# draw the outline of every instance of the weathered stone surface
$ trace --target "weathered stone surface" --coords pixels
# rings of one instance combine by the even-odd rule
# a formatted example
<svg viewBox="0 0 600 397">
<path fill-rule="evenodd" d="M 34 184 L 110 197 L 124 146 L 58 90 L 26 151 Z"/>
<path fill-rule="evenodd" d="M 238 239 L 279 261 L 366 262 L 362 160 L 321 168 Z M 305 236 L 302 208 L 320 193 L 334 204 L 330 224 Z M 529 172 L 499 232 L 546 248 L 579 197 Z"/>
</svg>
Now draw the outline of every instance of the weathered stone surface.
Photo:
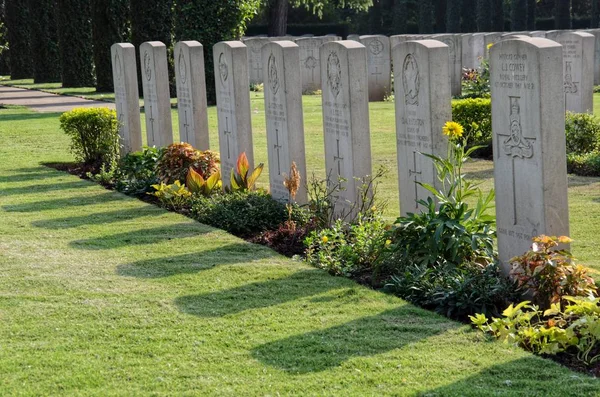
<svg viewBox="0 0 600 397">
<path fill-rule="evenodd" d="M 391 92 L 391 62 L 390 41 L 387 36 L 379 35 L 371 35 L 369 36 L 360 36 L 360 42 L 367 48 L 367 57 L 369 76 L 369 80 L 368 84 L 369 90 L 369 101 L 383 101 L 386 96 Z"/>
<path fill-rule="evenodd" d="M 543 38 L 502 40 L 492 47 L 490 59 L 491 70 L 492 117 L 497 225 L 499 257 L 506 271 L 510 258 L 522 254 L 529 249 L 532 237 L 543 234 L 560 236 L 569 234 L 567 193 L 566 150 L 564 129 L 565 117 L 565 102 L 563 86 L 562 49 L 557 43 Z"/>
<path fill-rule="evenodd" d="M 600 85 L 600 29 L 592 29 L 584 31 L 591 34 L 595 37 L 595 46 L 594 67 L 594 85 Z"/>
<path fill-rule="evenodd" d="M 308 202 L 306 186 L 307 175 L 306 168 L 302 102 L 300 50 L 299 46 L 290 41 L 280 41 L 267 44 L 262 49 L 262 59 L 265 66 L 264 73 L 264 96 L 267 136 L 270 191 L 273 198 L 280 201 L 293 201 L 284 185 L 284 177 L 289 176 L 293 161 L 295 162 L 302 179 L 294 201 L 303 204 Z"/>
<path fill-rule="evenodd" d="M 208 123 L 203 45 L 196 41 L 182 41 L 175 44 L 174 50 L 177 96 L 180 141 L 188 143 L 200 150 L 209 150 L 209 134 Z"/>
<path fill-rule="evenodd" d="M 166 46 L 162 42 L 156 41 L 142 43 L 140 47 L 140 56 L 145 115 L 148 146 L 164 147 L 173 143 L 173 139 L 168 75 Z"/>
<path fill-rule="evenodd" d="M 319 48 L 325 40 L 323 38 L 315 37 L 313 38 L 304 38 L 296 39 L 295 43 L 299 46 L 300 60 L 300 71 L 302 78 L 302 91 L 305 93 L 310 93 L 321 89 L 320 61 L 319 60 Z"/>
<path fill-rule="evenodd" d="M 449 61 L 451 84 L 451 94 L 454 96 L 460 96 L 462 92 L 462 39 L 461 35 L 447 34 L 445 35 L 435 35 L 431 37 L 431 39 L 440 41 L 448 46 L 449 56 Z"/>
<path fill-rule="evenodd" d="M 115 105 L 119 122 L 119 133 L 121 142 L 121 154 L 122 156 L 130 152 L 142 150 L 142 134 L 141 129 L 138 85 L 135 47 L 129 43 L 116 43 L 111 46 L 112 67 L 115 97 Z"/>
<path fill-rule="evenodd" d="M 489 59 L 489 51 L 488 47 L 489 47 L 497 42 L 502 39 L 502 34 L 500 33 L 489 33 L 484 35 L 484 57 L 485 59 Z"/>
<path fill-rule="evenodd" d="M 417 202 L 432 195 L 416 182 L 426 183 L 440 188 L 440 184 L 437 178 L 434 162 L 420 153 L 432 154 L 443 157 L 447 156 L 448 142 L 442 131 L 444 124 L 452 119 L 451 106 L 451 88 L 449 74 L 448 46 L 436 40 L 425 40 L 401 43 L 393 48 L 393 56 L 396 74 L 394 79 L 395 89 L 396 131 L 401 215 L 421 210 Z"/>
<path fill-rule="evenodd" d="M 321 73 L 323 77 L 322 92 L 323 90 L 322 103 L 324 123 L 326 170 L 331 182 L 336 183 L 340 177 L 346 180 L 342 183 L 346 189 L 339 194 L 336 201 L 336 212 L 339 217 L 345 214 L 355 214 L 357 209 L 355 205 L 360 198 L 361 186 L 361 179 L 371 175 L 371 156 L 368 99 L 368 71 L 366 59 L 366 47 L 355 41 L 349 40 L 324 43 L 320 49 Z"/>
<path fill-rule="evenodd" d="M 230 172 L 235 167 L 238 156 L 245 151 L 250 167 L 254 168 L 254 162 L 249 92 L 248 88 L 247 47 L 240 41 L 226 41 L 215 44 L 213 48 L 215 83 L 217 102 L 217 109 L 219 133 L 219 142 L 222 178 L 224 187 L 230 186 Z"/>
<path fill-rule="evenodd" d="M 263 68 L 261 56 L 261 52 L 262 46 L 271 40 L 267 37 L 251 37 L 244 40 L 243 41 L 247 48 L 248 54 L 247 56 L 248 60 L 248 66 L 249 80 L 250 84 L 263 84 Z"/>
</svg>

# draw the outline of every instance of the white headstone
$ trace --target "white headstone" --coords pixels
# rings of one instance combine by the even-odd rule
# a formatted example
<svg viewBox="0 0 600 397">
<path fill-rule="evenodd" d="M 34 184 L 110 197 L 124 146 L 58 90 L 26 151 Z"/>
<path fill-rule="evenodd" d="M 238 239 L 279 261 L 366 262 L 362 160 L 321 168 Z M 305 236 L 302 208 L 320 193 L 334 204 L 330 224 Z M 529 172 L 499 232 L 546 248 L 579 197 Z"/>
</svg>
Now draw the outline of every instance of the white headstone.
<svg viewBox="0 0 600 397">
<path fill-rule="evenodd" d="M 475 33 L 471 34 L 466 34 L 462 35 L 462 63 L 464 68 L 475 69 L 480 67 L 481 60 L 485 55 L 485 48 L 484 39 L 485 33 Z"/>
<path fill-rule="evenodd" d="M 356 180 L 371 175 L 371 156 L 368 99 L 368 71 L 366 59 L 366 48 L 356 41 L 349 40 L 324 43 L 320 49 L 321 74 L 323 79 L 322 90 L 322 101 L 325 142 L 325 151 L 326 173 L 335 184 L 339 177 L 347 180 L 343 184 L 346 190 L 341 192 L 336 202 L 336 210 L 338 215 L 355 211 L 354 205 L 360 197 L 361 182 Z"/>
<path fill-rule="evenodd" d="M 484 56 L 485 59 L 489 59 L 489 51 L 488 47 L 489 47 L 497 42 L 502 39 L 502 34 L 500 33 L 489 33 L 484 35 L 484 45 L 485 49 Z"/>
<path fill-rule="evenodd" d="M 555 41 L 563 46 L 564 78 L 564 92 L 566 104 L 566 110 L 578 113 L 593 113 L 593 90 L 595 47 L 595 39 L 593 35 L 583 32 L 568 32 L 554 31 L 548 33 L 547 38 Z"/>
<path fill-rule="evenodd" d="M 169 83 L 166 46 L 162 42 L 156 41 L 142 43 L 140 47 L 140 54 L 142 81 L 147 137 L 148 146 L 164 147 L 173 143 L 173 139 L 171 113 Z"/>
<path fill-rule="evenodd" d="M 595 47 L 594 68 L 594 85 L 600 85 L 600 29 L 590 29 L 585 32 L 589 33 L 595 36 Z"/>
<path fill-rule="evenodd" d="M 460 96 L 462 92 L 462 39 L 461 35 L 449 34 L 444 35 L 436 35 L 432 36 L 432 39 L 440 41 L 448 46 L 450 60 L 449 65 L 450 69 L 451 87 L 451 96 Z"/>
<path fill-rule="evenodd" d="M 119 123 L 119 132 L 121 148 L 121 156 L 133 151 L 139 151 L 142 147 L 142 137 L 140 117 L 139 95 L 138 86 L 135 47 L 129 43 L 116 43 L 111 46 L 112 67 L 116 110 Z"/>
<path fill-rule="evenodd" d="M 391 62 L 390 41 L 387 36 L 379 35 L 370 35 L 368 36 L 360 36 L 360 42 L 367 48 L 367 58 L 369 73 L 369 80 L 368 84 L 369 90 L 369 101 L 383 101 L 386 96 L 391 92 Z"/>
<path fill-rule="evenodd" d="M 203 47 L 198 41 L 182 41 L 175 44 L 174 52 L 175 68 L 177 86 L 177 100 L 179 124 L 180 141 L 188 143 L 200 150 L 209 150 L 209 136 L 206 91 Z"/>
<path fill-rule="evenodd" d="M 530 34 L 531 37 L 545 38 L 546 36 L 546 31 L 531 31 Z"/>
<path fill-rule="evenodd" d="M 347 36 L 347 40 L 359 41 L 360 39 L 360 35 L 356 34 L 351 34 Z"/>
<path fill-rule="evenodd" d="M 414 213 L 419 211 L 418 200 L 425 199 L 431 194 L 416 182 L 426 183 L 440 188 L 440 186 L 433 161 L 420 153 L 433 154 L 446 158 L 448 147 L 447 139 L 442 132 L 444 124 L 452 119 L 448 48 L 445 44 L 434 40 L 405 42 L 394 47 L 393 54 L 396 76 L 394 82 L 396 95 L 395 99 L 396 121 L 397 149 L 401 214 Z"/>
<path fill-rule="evenodd" d="M 225 187 L 229 186 L 231 170 L 235 168 L 238 157 L 241 153 L 245 152 L 252 169 L 254 165 L 250 106 L 249 90 L 248 92 L 247 47 L 240 41 L 226 41 L 215 44 L 213 48 L 215 82 L 219 135 L 219 142 L 222 180 Z"/>
<path fill-rule="evenodd" d="M 527 251 L 531 245 L 531 238 L 541 234 L 560 236 L 569 234 L 567 191 L 566 151 L 564 127 L 565 119 L 565 105 L 562 80 L 562 47 L 556 43 L 542 38 L 502 40 L 492 47 L 490 56 L 491 72 L 492 117 L 497 226 L 499 258 L 507 271 L 509 259 Z"/>
<path fill-rule="evenodd" d="M 307 177 L 306 168 L 301 83 L 299 46 L 290 41 L 280 41 L 267 44 L 262 48 L 262 55 L 264 67 L 264 95 L 267 136 L 270 191 L 273 198 L 280 201 L 292 201 L 288 191 L 284 186 L 284 178 L 289 175 L 294 161 L 302 179 L 294 201 L 304 205 L 308 202 L 306 186 Z"/>
<path fill-rule="evenodd" d="M 250 84 L 263 84 L 263 68 L 261 56 L 261 52 L 262 46 L 271 40 L 267 37 L 251 37 L 243 41 L 247 48 L 248 54 L 248 66 L 249 80 Z"/>
<path fill-rule="evenodd" d="M 312 38 L 301 38 L 296 40 L 296 44 L 299 46 L 300 58 L 300 71 L 302 78 L 302 92 L 306 93 L 310 93 L 321 89 L 321 81 L 319 57 L 319 48 L 324 41 L 322 38 L 314 37 Z"/>
</svg>

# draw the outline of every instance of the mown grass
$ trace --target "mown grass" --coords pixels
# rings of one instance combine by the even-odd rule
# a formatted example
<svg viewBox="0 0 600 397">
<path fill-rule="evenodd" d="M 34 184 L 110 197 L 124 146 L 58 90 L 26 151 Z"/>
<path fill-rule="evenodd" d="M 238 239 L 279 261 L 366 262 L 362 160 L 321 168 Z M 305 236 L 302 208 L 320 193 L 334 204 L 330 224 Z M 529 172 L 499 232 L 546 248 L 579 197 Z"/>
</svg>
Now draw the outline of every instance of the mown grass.
<svg viewBox="0 0 600 397">
<path fill-rule="evenodd" d="M 266 248 L 246 243 L 225 233 L 44 166 L 40 162 L 70 161 L 67 138 L 58 129 L 58 114 L 37 114 L 17 108 L 0 110 L 0 339 L 0 390 L 2 395 L 155 395 L 178 394 L 221 395 L 498 395 L 600 395 L 599 381 L 507 345 L 488 341 L 470 328 L 385 295 L 287 259 Z M 592 180 L 584 179 L 581 185 L 570 189 L 583 189 L 593 203 Z M 588 209 L 585 219 L 600 211 Z M 376 159 L 383 141 L 373 149 Z M 309 97 L 306 110 L 318 99 Z M 594 257 L 589 246 L 580 250 Z M 263 156 L 256 138 L 257 156 Z M 309 148 L 319 139 L 313 135 Z M 382 111 L 380 121 L 389 119 Z"/>
</svg>

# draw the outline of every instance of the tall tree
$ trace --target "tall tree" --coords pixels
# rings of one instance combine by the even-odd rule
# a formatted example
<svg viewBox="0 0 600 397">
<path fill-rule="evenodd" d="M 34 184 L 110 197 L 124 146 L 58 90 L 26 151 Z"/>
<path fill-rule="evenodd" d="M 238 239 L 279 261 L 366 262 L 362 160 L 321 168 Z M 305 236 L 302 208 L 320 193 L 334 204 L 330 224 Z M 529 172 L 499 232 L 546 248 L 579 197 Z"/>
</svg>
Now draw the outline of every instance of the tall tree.
<svg viewBox="0 0 600 397">
<path fill-rule="evenodd" d="M 435 18 L 436 32 L 446 32 L 446 18 L 447 0 L 435 0 Z"/>
<path fill-rule="evenodd" d="M 527 30 L 536 30 L 536 6 L 537 0 L 526 0 L 527 6 Z"/>
<path fill-rule="evenodd" d="M 555 16 L 555 29 L 571 29 L 571 0 L 555 0 L 555 10 L 554 8 Z"/>
<path fill-rule="evenodd" d="M 28 0 L 9 0 L 6 4 L 6 19 L 7 33 L 10 51 L 11 51 L 10 61 L 11 79 L 21 79 L 33 77 L 33 69 L 31 45 L 30 34 L 30 26 L 31 24 Z"/>
<path fill-rule="evenodd" d="M 520 31 L 527 30 L 527 0 L 511 0 L 511 31 Z"/>
<path fill-rule="evenodd" d="M 591 28 L 595 29 L 599 27 L 599 0 L 591 0 L 592 4 L 591 5 Z"/>
<path fill-rule="evenodd" d="M 92 7 L 93 42 L 96 83 L 96 90 L 99 92 L 112 92 L 113 88 L 112 66 L 110 48 L 114 43 L 124 42 L 128 40 L 129 10 L 129 0 L 93 0 Z"/>
<path fill-rule="evenodd" d="M 59 50 L 57 24 L 57 0 L 30 0 L 29 4 L 30 8 L 31 37 L 34 39 L 31 42 L 31 48 L 34 72 L 34 83 L 61 82 L 61 74 Z"/>
<path fill-rule="evenodd" d="M 419 8 L 419 20 L 418 24 L 419 28 L 419 33 L 424 34 L 429 34 L 434 33 L 435 9 L 433 2 L 433 0 L 421 0 Z"/>
<path fill-rule="evenodd" d="M 461 12 L 462 0 L 447 0 L 446 24 L 446 28 L 447 32 L 452 33 L 459 33 L 461 30 Z"/>
<path fill-rule="evenodd" d="M 473 14 L 476 9 L 476 0 L 462 0 L 462 13 L 461 11 L 462 19 L 462 32 L 475 32 L 477 29 L 477 23 L 476 19 Z"/>
<path fill-rule="evenodd" d="M 269 36 L 284 36 L 287 31 L 287 23 L 289 4 L 289 0 L 269 0 L 268 7 L 269 16 L 268 23 L 268 32 Z"/>
<path fill-rule="evenodd" d="M 477 30 L 480 32 L 489 32 L 492 30 L 491 25 L 491 7 L 490 0 L 477 0 Z"/>
<path fill-rule="evenodd" d="M 229 0 L 223 1 L 177 0 L 175 11 L 175 40 L 198 40 L 204 45 L 205 70 L 207 99 L 209 103 L 214 104 L 216 100 L 215 89 L 214 68 L 212 48 L 218 41 L 239 39 L 244 34 L 246 25 L 255 14 L 260 4 L 260 0 Z"/>
<path fill-rule="evenodd" d="M 0 0 L 0 75 L 10 75 L 9 52 L 9 48 L 8 44 L 6 23 L 5 2 L 4 0 Z"/>
<path fill-rule="evenodd" d="M 95 85 L 94 74 L 92 39 L 91 6 L 91 0 L 59 0 L 58 19 L 59 46 L 60 50 L 62 87 L 89 87 Z"/>
<path fill-rule="evenodd" d="M 505 30 L 504 7 L 504 0 L 491 0 L 491 31 L 501 32 Z"/>
<path fill-rule="evenodd" d="M 392 34 L 404 34 L 408 33 L 408 20 L 407 16 L 408 12 L 408 0 L 395 0 L 393 8 L 393 21 Z"/>
<path fill-rule="evenodd" d="M 381 0 L 373 0 L 373 4 L 368 10 L 368 34 L 382 34 L 383 25 L 382 16 L 382 4 Z"/>
</svg>

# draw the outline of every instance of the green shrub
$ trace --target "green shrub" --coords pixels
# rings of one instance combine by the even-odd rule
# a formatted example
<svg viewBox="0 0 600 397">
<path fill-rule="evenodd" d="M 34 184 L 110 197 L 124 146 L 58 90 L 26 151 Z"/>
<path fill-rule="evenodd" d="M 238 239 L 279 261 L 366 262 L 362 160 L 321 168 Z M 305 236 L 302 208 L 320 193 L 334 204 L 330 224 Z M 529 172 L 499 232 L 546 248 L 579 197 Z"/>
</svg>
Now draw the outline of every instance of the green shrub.
<svg viewBox="0 0 600 397">
<path fill-rule="evenodd" d="M 191 199 L 192 195 L 188 189 L 178 181 L 176 181 L 172 184 L 166 184 L 163 182 L 152 186 L 156 191 L 147 194 L 157 197 L 162 205 L 167 208 L 179 211 L 187 207 L 191 204 Z"/>
<path fill-rule="evenodd" d="M 452 100 L 452 117 L 454 121 L 462 125 L 464 129 L 464 136 L 467 142 L 467 146 L 485 145 L 491 149 L 492 141 L 491 104 L 491 99 L 481 98 L 470 98 L 466 99 Z"/>
<path fill-rule="evenodd" d="M 117 160 L 119 156 L 119 144 L 118 123 L 115 111 L 107 108 L 77 108 L 64 113 L 60 117 L 60 124 L 61 128 L 71 139 L 71 149 L 77 160 L 83 162 L 93 174 L 98 171 L 102 165 L 109 165 Z"/>
<path fill-rule="evenodd" d="M 383 250 L 386 243 L 385 234 L 386 224 L 380 215 L 372 216 L 359 216 L 356 223 L 347 225 L 340 220 L 336 221 L 332 227 L 312 232 L 305 240 L 306 250 L 306 259 L 309 264 L 319 268 L 325 269 L 332 274 L 350 277 L 355 277 L 367 273 L 372 273 L 374 264 Z"/>
<path fill-rule="evenodd" d="M 239 191 L 227 194 L 220 194 L 207 197 L 197 195 L 193 197 L 191 214 L 193 218 L 202 223 L 225 230 L 233 234 L 244 237 L 255 235 L 266 230 L 273 230 L 287 220 L 288 212 L 285 205 L 275 200 L 267 193 L 261 190 L 255 191 Z"/>
<path fill-rule="evenodd" d="M 565 131 L 566 133 L 566 146 L 567 154 L 574 154 L 583 155 L 594 151 L 600 148 L 600 121 L 595 116 L 588 114 L 567 112 L 566 117 Z"/>
<path fill-rule="evenodd" d="M 462 76 L 462 98 L 490 98 L 490 78 L 489 61 L 482 58 L 480 67 L 476 69 L 465 69 L 465 70 Z"/>
<path fill-rule="evenodd" d="M 600 176 L 600 151 L 597 150 L 593 152 L 585 154 L 579 155 L 575 154 L 571 154 L 567 155 L 567 168 L 568 172 L 583 176 Z"/>
<path fill-rule="evenodd" d="M 208 150 L 203 152 L 197 150 L 187 143 L 173 143 L 163 150 L 159 159 L 156 165 L 156 170 L 159 180 L 168 184 L 177 181 L 184 183 L 190 166 L 203 177 L 206 179 L 218 170 L 219 162 L 219 157 L 218 153 Z"/>
<path fill-rule="evenodd" d="M 157 162 L 163 150 L 152 147 L 146 147 L 141 151 L 129 153 L 121 159 L 115 177 L 115 189 L 126 194 L 138 196 L 143 195 L 153 190 L 152 185 L 160 183 L 155 171 Z"/>
</svg>

